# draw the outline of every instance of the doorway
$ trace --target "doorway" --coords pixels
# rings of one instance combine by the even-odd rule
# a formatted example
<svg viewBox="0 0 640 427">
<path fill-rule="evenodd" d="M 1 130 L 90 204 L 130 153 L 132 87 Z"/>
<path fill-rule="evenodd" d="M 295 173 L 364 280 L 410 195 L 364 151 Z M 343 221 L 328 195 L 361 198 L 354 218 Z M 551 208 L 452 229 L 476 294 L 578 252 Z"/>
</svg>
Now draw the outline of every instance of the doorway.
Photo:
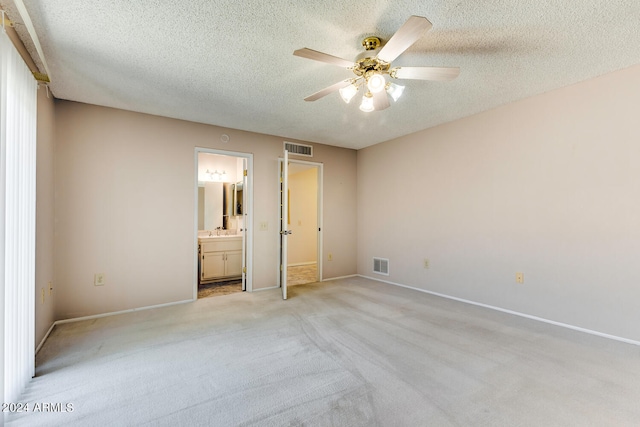
<svg viewBox="0 0 640 427">
<path fill-rule="evenodd" d="M 280 167 L 281 175 L 286 169 L 287 179 L 282 181 L 281 198 L 286 196 L 286 202 L 281 204 L 281 210 L 284 205 L 286 212 L 281 212 L 281 219 L 285 222 L 282 228 L 286 230 L 286 245 L 281 245 L 281 269 L 286 269 L 286 275 L 280 274 L 280 285 L 283 289 L 283 298 L 287 298 L 283 287 L 318 282 L 322 280 L 322 196 L 322 164 L 299 160 L 289 159 L 287 155 L 287 168 Z M 280 159 L 282 165 L 285 159 Z"/>
<path fill-rule="evenodd" d="M 252 214 L 252 171 L 253 167 L 252 154 L 200 148 L 196 148 L 195 153 L 196 172 L 195 183 L 195 239 L 196 257 L 194 265 L 194 299 L 252 290 L 252 231 L 250 225 Z"/>
</svg>

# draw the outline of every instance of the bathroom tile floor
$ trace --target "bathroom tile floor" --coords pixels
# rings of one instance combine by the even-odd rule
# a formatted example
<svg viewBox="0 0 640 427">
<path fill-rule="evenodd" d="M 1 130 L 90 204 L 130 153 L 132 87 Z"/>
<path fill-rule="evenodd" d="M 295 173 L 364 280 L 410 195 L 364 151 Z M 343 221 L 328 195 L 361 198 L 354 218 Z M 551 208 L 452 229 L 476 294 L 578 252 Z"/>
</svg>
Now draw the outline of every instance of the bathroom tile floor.
<svg viewBox="0 0 640 427">
<path fill-rule="evenodd" d="M 233 294 L 237 292 L 242 292 L 242 281 L 238 279 L 224 282 L 205 283 L 198 286 L 198 298 L 205 298 Z M 287 277 L 287 282 L 288 286 L 301 285 L 318 281 L 318 269 L 315 263 L 306 265 L 297 265 L 287 267 L 288 276 Z"/>
<path fill-rule="evenodd" d="M 314 262 L 314 264 L 303 265 L 293 266 L 288 266 L 287 270 L 288 274 L 287 281 L 288 286 L 303 284 L 312 283 L 317 281 L 317 266 Z"/>
<path fill-rule="evenodd" d="M 204 298 L 216 296 L 226 295 L 238 292 L 242 292 L 242 282 L 239 278 L 235 280 L 200 284 L 198 287 L 198 298 Z"/>
<path fill-rule="evenodd" d="M 220 282 L 207 283 L 199 285 L 198 290 L 198 299 L 203 298 L 226 295 L 238 292 L 242 292 L 242 284 L 240 279 L 235 280 Z M 290 286 L 317 282 L 317 268 L 316 264 L 308 264 L 310 265 L 289 266 L 287 270 L 288 272 L 288 285 Z"/>
</svg>

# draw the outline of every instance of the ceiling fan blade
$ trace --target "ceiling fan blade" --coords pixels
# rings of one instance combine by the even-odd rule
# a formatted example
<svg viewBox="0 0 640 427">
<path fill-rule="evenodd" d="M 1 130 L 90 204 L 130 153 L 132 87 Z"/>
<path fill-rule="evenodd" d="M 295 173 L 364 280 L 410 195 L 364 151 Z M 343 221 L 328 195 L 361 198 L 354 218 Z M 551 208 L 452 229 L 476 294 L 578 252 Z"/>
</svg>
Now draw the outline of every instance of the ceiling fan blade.
<svg viewBox="0 0 640 427">
<path fill-rule="evenodd" d="M 393 78 L 402 79 L 415 79 L 422 80 L 445 81 L 454 80 L 459 74 L 461 70 L 457 67 L 398 67 L 391 70 L 390 74 Z"/>
<path fill-rule="evenodd" d="M 353 62 L 334 56 L 307 48 L 303 48 L 297 50 L 292 53 L 297 56 L 322 62 L 340 66 L 342 67 L 349 68 L 354 66 Z"/>
<path fill-rule="evenodd" d="M 380 51 L 377 56 L 381 60 L 390 63 L 394 60 L 421 37 L 421 35 L 433 26 L 426 18 L 418 16 L 411 16 L 390 39 Z"/>
<path fill-rule="evenodd" d="M 378 111 L 383 110 L 389 107 L 390 103 L 387 94 L 385 90 L 375 93 L 373 93 L 373 102 L 375 111 Z"/>
<path fill-rule="evenodd" d="M 321 98 L 342 88 L 347 86 L 352 83 L 352 79 L 346 79 L 346 80 L 336 83 L 317 92 L 304 98 L 305 101 L 314 101 Z"/>
</svg>

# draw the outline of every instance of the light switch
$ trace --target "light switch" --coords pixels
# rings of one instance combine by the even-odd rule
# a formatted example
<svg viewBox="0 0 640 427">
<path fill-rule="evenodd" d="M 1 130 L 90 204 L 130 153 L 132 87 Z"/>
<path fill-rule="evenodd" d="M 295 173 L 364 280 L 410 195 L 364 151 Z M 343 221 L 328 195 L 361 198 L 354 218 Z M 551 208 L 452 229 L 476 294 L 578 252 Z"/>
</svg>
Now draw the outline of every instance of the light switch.
<svg viewBox="0 0 640 427">
<path fill-rule="evenodd" d="M 105 284 L 105 278 L 104 273 L 96 273 L 94 277 L 94 286 L 104 286 Z"/>
</svg>

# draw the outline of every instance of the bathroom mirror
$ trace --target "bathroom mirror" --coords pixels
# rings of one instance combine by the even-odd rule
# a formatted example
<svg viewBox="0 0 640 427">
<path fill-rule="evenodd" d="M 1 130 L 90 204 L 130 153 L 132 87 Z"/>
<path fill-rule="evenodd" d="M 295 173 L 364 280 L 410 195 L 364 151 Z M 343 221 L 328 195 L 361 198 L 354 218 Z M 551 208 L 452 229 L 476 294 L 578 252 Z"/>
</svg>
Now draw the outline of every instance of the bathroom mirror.
<svg viewBox="0 0 640 427">
<path fill-rule="evenodd" d="M 231 183 L 213 182 L 205 182 L 204 185 L 199 187 L 198 192 L 198 230 L 230 229 L 230 217 L 234 216 L 236 191 L 236 184 Z"/>
<path fill-rule="evenodd" d="M 233 202 L 234 211 L 233 215 L 240 216 L 243 214 L 243 182 L 241 181 L 234 184 L 234 204 Z"/>
</svg>

